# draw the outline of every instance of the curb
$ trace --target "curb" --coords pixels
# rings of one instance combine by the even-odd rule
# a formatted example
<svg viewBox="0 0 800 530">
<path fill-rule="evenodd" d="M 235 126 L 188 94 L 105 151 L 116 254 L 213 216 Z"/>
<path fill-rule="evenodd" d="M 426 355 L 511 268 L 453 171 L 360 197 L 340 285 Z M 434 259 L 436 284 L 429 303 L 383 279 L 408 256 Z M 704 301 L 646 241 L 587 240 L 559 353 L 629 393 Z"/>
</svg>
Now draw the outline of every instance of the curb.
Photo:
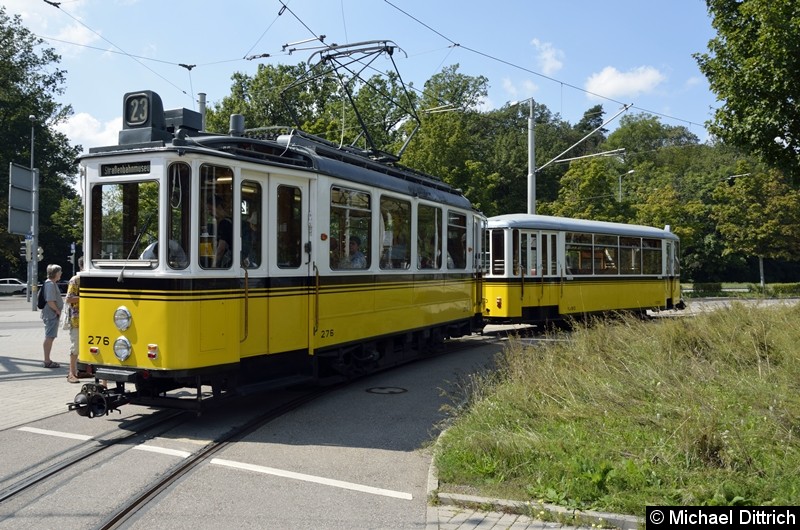
<svg viewBox="0 0 800 530">
<path fill-rule="evenodd" d="M 439 492 L 438 470 L 435 464 L 435 450 L 439 443 L 439 437 L 431 451 L 431 463 L 429 467 L 427 483 L 427 494 L 428 504 L 426 522 L 426 530 L 435 530 L 439 528 L 438 521 L 438 510 L 437 505 L 448 505 L 464 507 L 474 507 L 478 506 L 482 509 L 487 506 L 495 507 L 500 511 L 526 515 L 539 510 L 561 517 L 579 521 L 582 526 L 586 525 L 618 528 L 624 530 L 636 530 L 644 527 L 644 519 L 635 516 L 602 512 L 570 509 L 558 505 L 489 498 L 451 493 Z M 440 438 L 444 431 L 439 434 Z"/>
</svg>

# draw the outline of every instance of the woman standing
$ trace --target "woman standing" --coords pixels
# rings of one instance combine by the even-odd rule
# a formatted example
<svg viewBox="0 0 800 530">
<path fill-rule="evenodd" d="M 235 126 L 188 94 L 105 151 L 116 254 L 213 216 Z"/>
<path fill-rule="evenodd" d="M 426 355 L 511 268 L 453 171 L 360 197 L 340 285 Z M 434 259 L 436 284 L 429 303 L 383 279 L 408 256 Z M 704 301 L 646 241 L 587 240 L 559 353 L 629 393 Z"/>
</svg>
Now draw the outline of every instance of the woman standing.
<svg viewBox="0 0 800 530">
<path fill-rule="evenodd" d="M 45 338 L 43 343 L 44 361 L 43 366 L 46 368 L 59 368 L 60 364 L 51 360 L 51 353 L 52 345 L 58 333 L 58 325 L 64 303 L 57 284 L 62 274 L 62 268 L 56 264 L 50 264 L 47 268 L 47 279 L 42 286 L 46 303 L 41 313 L 41 319 L 43 320 L 45 328 Z"/>
</svg>

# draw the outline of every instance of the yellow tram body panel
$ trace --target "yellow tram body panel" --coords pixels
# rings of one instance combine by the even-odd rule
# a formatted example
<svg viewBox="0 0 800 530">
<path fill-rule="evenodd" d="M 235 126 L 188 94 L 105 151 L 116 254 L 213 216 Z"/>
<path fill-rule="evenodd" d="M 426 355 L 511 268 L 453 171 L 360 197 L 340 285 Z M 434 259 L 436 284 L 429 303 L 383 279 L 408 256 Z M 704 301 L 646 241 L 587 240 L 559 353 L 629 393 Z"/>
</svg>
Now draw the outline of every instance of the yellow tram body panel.
<svg viewBox="0 0 800 530">
<path fill-rule="evenodd" d="M 580 278 L 564 282 L 563 294 L 559 302 L 559 313 L 566 315 L 618 310 L 663 308 L 666 304 L 664 285 L 664 281 L 656 279 L 651 280 L 643 279 L 632 280 L 626 279 L 581 281 Z"/>
<path fill-rule="evenodd" d="M 234 297 L 203 297 L 202 293 L 166 296 L 152 292 L 127 293 L 124 299 L 110 296 L 106 293 L 101 297 L 84 287 L 81 292 L 80 310 L 82 315 L 93 315 L 93 318 L 82 318 L 79 334 L 80 338 L 79 361 L 87 364 L 157 370 L 184 370 L 214 365 L 238 362 L 239 338 L 235 332 L 239 326 L 239 313 L 237 301 Z M 113 316 L 119 306 L 125 306 L 131 313 L 133 325 L 122 333 L 115 326 Z M 131 342 L 132 354 L 124 361 L 119 361 L 113 351 L 114 341 L 122 335 Z M 148 345 L 156 345 L 159 353 L 153 358 L 148 357 Z M 96 315 L 108 315 L 101 319 Z"/>
<path fill-rule="evenodd" d="M 640 309 L 655 309 L 667 307 L 669 298 L 677 302 L 680 296 L 679 288 L 675 291 L 672 286 L 678 283 L 667 279 L 632 279 L 616 277 L 608 280 L 583 280 L 578 278 L 550 281 L 540 279 L 528 278 L 522 283 L 519 278 L 508 281 L 485 282 L 484 288 L 486 307 L 485 317 L 502 319 L 517 319 L 523 316 L 523 308 L 557 308 L 558 315 L 576 315 L 606 311 Z"/>
<path fill-rule="evenodd" d="M 319 298 L 319 319 L 315 336 L 315 350 L 362 340 L 369 337 L 379 337 L 416 329 L 431 327 L 445 323 L 468 319 L 473 316 L 475 279 L 442 279 L 429 281 L 400 281 L 396 283 L 366 284 L 349 284 L 321 294 Z"/>
<path fill-rule="evenodd" d="M 322 290 L 317 298 L 306 288 L 238 291 L 185 293 L 127 292 L 124 298 L 111 296 L 105 291 L 102 296 L 87 289 L 81 293 L 81 312 L 85 315 L 108 315 L 108 318 L 87 318 L 80 327 L 80 362 L 87 364 L 153 370 L 186 370 L 236 363 L 246 357 L 307 350 L 312 353 L 317 350 L 446 323 L 471 319 L 474 313 L 475 279 L 469 278 L 444 278 L 435 280 L 345 284 Z M 130 311 L 133 325 L 122 333 L 114 325 L 113 314 L 122 305 Z M 124 361 L 119 361 L 113 352 L 113 342 L 123 335 L 131 342 L 132 354 Z M 148 345 L 158 345 L 158 355 L 153 359 L 148 356 Z M 319 301 L 318 314 L 313 313 L 315 298 Z M 309 349 L 309 328 L 314 340 Z"/>
</svg>

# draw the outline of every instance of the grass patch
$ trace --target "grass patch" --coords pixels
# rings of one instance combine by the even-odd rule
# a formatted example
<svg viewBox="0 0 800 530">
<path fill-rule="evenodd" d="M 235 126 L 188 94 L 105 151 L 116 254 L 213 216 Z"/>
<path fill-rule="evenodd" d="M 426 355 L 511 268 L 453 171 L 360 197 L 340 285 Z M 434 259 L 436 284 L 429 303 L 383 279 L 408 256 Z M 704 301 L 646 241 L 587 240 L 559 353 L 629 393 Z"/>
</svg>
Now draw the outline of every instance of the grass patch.
<svg viewBox="0 0 800 530">
<path fill-rule="evenodd" d="M 500 356 L 495 371 L 471 377 L 464 387 L 460 410 L 440 441 L 436 454 L 441 490 L 558 504 L 562 506 L 643 516 L 647 505 L 794 505 L 800 496 L 800 352 L 800 307 L 750 308 L 734 302 L 730 308 L 692 318 L 669 319 L 647 322 L 626 318 L 594 323 L 543 347 L 525 347 L 513 340 Z"/>
</svg>

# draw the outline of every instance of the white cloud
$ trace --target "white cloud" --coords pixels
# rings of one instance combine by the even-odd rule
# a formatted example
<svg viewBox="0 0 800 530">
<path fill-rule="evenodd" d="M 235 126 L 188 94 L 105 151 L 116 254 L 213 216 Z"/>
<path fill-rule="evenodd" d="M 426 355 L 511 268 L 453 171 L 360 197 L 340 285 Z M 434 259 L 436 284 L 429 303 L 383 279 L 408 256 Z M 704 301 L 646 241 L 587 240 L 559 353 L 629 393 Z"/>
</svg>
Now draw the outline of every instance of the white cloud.
<svg viewBox="0 0 800 530">
<path fill-rule="evenodd" d="M 562 59 L 566 56 L 563 51 L 553 47 L 552 43 L 546 42 L 542 42 L 538 39 L 534 38 L 531 42 L 538 52 L 538 62 L 540 67 L 545 75 L 552 75 L 559 71 L 563 68 L 563 63 Z"/>
<path fill-rule="evenodd" d="M 57 8 L 41 1 L 23 0 L 3 0 L 7 15 L 20 15 L 24 26 L 37 36 L 44 37 L 51 37 L 58 40 L 47 41 L 49 46 L 54 47 L 59 54 L 73 56 L 80 52 L 80 46 L 90 44 L 100 40 L 97 35 L 77 21 L 83 18 L 81 12 L 86 4 L 85 0 L 76 0 Z"/>
<path fill-rule="evenodd" d="M 616 68 L 608 66 L 598 73 L 592 74 L 585 83 L 585 88 L 588 92 L 609 98 L 634 97 L 644 93 L 649 93 L 655 90 L 666 79 L 665 75 L 655 68 L 648 66 L 642 66 L 626 72 L 620 72 Z M 589 94 L 590 99 L 597 98 Z"/>
<path fill-rule="evenodd" d="M 512 97 L 517 97 L 518 91 L 512 80 L 509 78 L 502 78 L 502 85 L 504 90 L 508 95 Z"/>
<path fill-rule="evenodd" d="M 525 79 L 518 83 L 516 83 L 509 78 L 502 78 L 502 87 L 510 102 L 523 100 L 538 92 L 539 86 L 530 79 Z"/>
<path fill-rule="evenodd" d="M 122 118 L 118 117 L 110 121 L 103 123 L 87 113 L 77 113 L 69 118 L 66 122 L 59 124 L 56 128 L 68 137 L 72 145 L 83 145 L 83 152 L 88 152 L 88 148 L 92 147 L 114 145 L 118 144 L 118 133 L 122 128 Z"/>
</svg>

